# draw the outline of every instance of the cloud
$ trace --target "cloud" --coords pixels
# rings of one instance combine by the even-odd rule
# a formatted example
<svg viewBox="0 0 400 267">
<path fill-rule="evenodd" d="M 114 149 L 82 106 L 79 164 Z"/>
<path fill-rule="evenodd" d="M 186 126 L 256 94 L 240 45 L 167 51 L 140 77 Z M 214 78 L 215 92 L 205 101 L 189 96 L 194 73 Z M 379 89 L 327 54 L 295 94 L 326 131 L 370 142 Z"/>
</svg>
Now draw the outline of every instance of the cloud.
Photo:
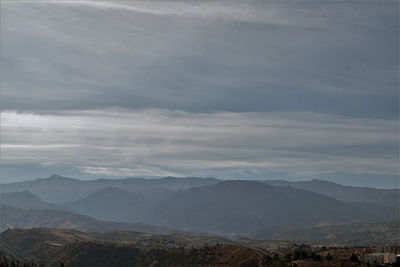
<svg viewBox="0 0 400 267">
<path fill-rule="evenodd" d="M 397 1 L 91 1 L 40 1 L 2 1 L 1 34 L 1 85 L 2 176 L 20 177 L 37 173 L 44 176 L 48 171 L 75 175 L 146 176 L 177 175 L 217 176 L 221 178 L 306 177 L 368 177 L 377 181 L 385 176 L 392 183 L 398 180 L 398 138 L 399 94 L 398 90 L 399 12 Z"/>
<path fill-rule="evenodd" d="M 250 1 L 245 3 L 233 1 L 52 1 L 26 2 L 13 1 L 2 3 L 1 43 L 2 49 L 2 108 L 31 111 L 66 109 L 99 109 L 117 107 L 134 109 L 155 108 L 183 110 L 193 112 L 309 111 L 367 117 L 398 117 L 398 15 L 397 2 L 288 2 Z"/>
<path fill-rule="evenodd" d="M 134 13 L 139 13 L 147 15 L 162 16 L 179 16 L 189 18 L 210 19 L 254 23 L 319 28 L 329 28 L 338 24 L 345 24 L 348 26 L 378 26 L 382 23 L 380 16 L 387 15 L 387 7 L 378 1 L 366 3 L 345 4 L 335 1 L 307 2 L 309 1 L 288 1 L 283 4 L 273 2 L 257 1 L 254 0 L 245 2 L 232 0 L 206 1 L 168 1 L 152 0 L 148 1 L 134 0 L 105 1 L 87 0 L 40 0 L 33 3 L 36 5 L 50 5 L 89 7 L 108 10 L 128 11 Z M 31 1 L 19 0 L 16 4 L 31 4 Z M 338 19 L 338 15 L 339 10 L 342 14 L 342 18 Z M 16 2 L 7 0 L 3 2 Z"/>
<path fill-rule="evenodd" d="M 192 113 L 180 111 L 160 110 L 92 110 L 88 111 L 65 111 L 50 115 L 12 112 L 6 111 L 2 113 L 2 164 L 10 165 L 22 163 L 54 166 L 61 165 L 73 166 L 87 173 L 99 175 L 124 176 L 152 176 L 167 175 L 188 176 L 192 175 L 226 177 L 264 178 L 278 173 L 294 177 L 315 177 L 340 173 L 350 175 L 396 175 L 398 171 L 398 151 L 392 144 L 398 144 L 397 121 L 391 120 L 357 119 L 349 117 L 314 113 L 274 113 L 262 112 L 240 113 L 223 112 L 217 113 Z M 373 153 L 369 153 L 372 147 Z"/>
</svg>

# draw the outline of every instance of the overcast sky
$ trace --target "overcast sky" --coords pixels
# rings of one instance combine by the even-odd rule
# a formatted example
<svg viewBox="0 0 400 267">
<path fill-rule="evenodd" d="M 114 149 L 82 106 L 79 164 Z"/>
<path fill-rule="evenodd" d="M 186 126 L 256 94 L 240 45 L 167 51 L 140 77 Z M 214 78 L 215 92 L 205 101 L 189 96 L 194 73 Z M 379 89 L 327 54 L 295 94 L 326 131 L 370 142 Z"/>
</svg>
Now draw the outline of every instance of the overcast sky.
<svg viewBox="0 0 400 267">
<path fill-rule="evenodd" d="M 381 187 L 399 187 L 399 122 L 399 25 L 399 1 L 118 1 L 38 0 L 34 1 L 1 1 L 1 177 L 4 182 L 16 181 L 48 176 L 54 173 L 85 179 L 121 177 L 184 176 L 213 177 L 227 179 L 269 179 L 306 180 L 316 178 L 339 182 L 345 184 Z"/>
</svg>

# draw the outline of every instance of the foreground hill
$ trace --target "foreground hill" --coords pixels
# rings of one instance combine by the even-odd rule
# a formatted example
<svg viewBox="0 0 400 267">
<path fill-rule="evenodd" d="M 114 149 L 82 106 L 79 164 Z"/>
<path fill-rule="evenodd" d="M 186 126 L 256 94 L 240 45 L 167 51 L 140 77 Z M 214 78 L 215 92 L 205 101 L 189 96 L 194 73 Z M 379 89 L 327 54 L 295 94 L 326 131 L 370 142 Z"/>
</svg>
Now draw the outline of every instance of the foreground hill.
<svg viewBox="0 0 400 267">
<path fill-rule="evenodd" d="M 0 266 L 3 267 L 45 267 L 41 264 L 38 264 L 32 261 L 33 262 L 25 262 L 21 260 L 10 254 L 7 251 L 0 249 Z"/>
<path fill-rule="evenodd" d="M 213 185 L 189 189 L 178 192 L 171 197 L 163 201 L 148 211 L 147 216 L 152 223 L 185 230 L 215 233 L 232 236 L 254 236 L 257 229 L 276 226 L 291 227 L 301 227 L 329 222 L 345 222 L 355 220 L 366 220 L 371 219 L 371 215 L 365 213 L 351 205 L 313 192 L 286 187 L 275 187 L 263 183 L 248 181 L 226 181 Z"/>
<path fill-rule="evenodd" d="M 1 240 L 7 241 L 8 246 L 23 249 L 26 253 L 31 255 L 36 253 L 40 253 L 40 249 L 46 248 L 49 242 L 53 243 L 57 243 L 61 245 L 70 244 L 77 242 L 95 241 L 100 242 L 124 244 L 133 244 L 142 246 L 153 247 L 161 246 L 164 247 L 173 247 L 177 248 L 181 247 L 196 248 L 202 247 L 206 245 L 227 244 L 233 244 L 235 242 L 221 237 L 203 235 L 181 234 L 171 234 L 165 235 L 140 232 L 126 231 L 116 231 L 103 233 L 99 232 L 83 232 L 72 229 L 37 228 L 36 228 L 30 229 L 9 229 L 0 234 Z M 29 238 L 35 241 L 33 243 L 25 242 Z"/>
<path fill-rule="evenodd" d="M 75 231 L 46 229 L 42 229 L 22 230 L 17 229 L 4 232 L 0 235 L 1 242 L 8 245 L 9 249 L 20 257 L 26 260 L 33 260 L 37 262 L 43 262 L 48 266 L 60 266 L 60 262 L 67 266 L 85 266 L 89 267 L 94 266 L 146 266 L 265 266 L 270 261 L 270 257 L 262 250 L 249 248 L 234 244 L 229 244 L 209 246 L 204 246 L 196 248 L 155 246 L 147 247 L 137 244 L 127 243 L 103 242 L 87 234 Z"/>
<path fill-rule="evenodd" d="M 284 241 L 269 241 L 245 239 L 241 239 L 235 242 L 216 237 L 174 234 L 170 235 L 158 235 L 133 232 L 85 233 L 74 230 L 60 229 L 10 229 L 0 234 L 0 267 L 2 262 L 16 262 L 22 265 L 17 266 L 40 266 L 36 264 L 23 265 L 23 262 L 45 263 L 45 266 L 60 266 L 62 262 L 64 266 L 163 266 L 287 266 L 301 251 L 313 259 L 310 248 L 307 244 L 297 245 L 299 240 L 290 242 Z M 383 231 L 392 227 L 390 222 L 386 224 L 356 225 L 344 225 L 332 230 L 341 232 L 346 227 L 361 227 L 363 232 L 368 227 Z M 363 253 L 364 249 L 350 248 L 346 258 L 356 251 Z M 319 245 L 324 244 L 328 246 L 341 245 L 345 243 L 318 243 Z M 291 234 L 305 236 L 311 233 L 292 232 Z M 284 248 L 285 252 L 290 254 L 283 255 L 280 248 Z M 372 242 L 361 246 L 377 245 Z M 349 244 L 351 246 L 360 246 L 360 243 Z M 321 265 L 322 262 L 317 260 L 316 264 Z M 2 253 L 2 249 L 6 248 L 6 253 Z M 330 262 L 336 264 L 343 265 L 339 262 Z M 330 226 L 322 226 L 325 230 Z M 319 251 L 326 252 L 326 248 Z M 10 253 L 16 257 L 9 257 Z M 343 255 L 337 255 L 343 259 Z M 355 267 L 358 264 L 350 264 Z"/>
<path fill-rule="evenodd" d="M 9 228 L 30 228 L 45 227 L 71 229 L 76 229 L 86 232 L 86 240 L 93 239 L 110 242 L 129 242 L 150 245 L 160 245 L 196 247 L 206 244 L 229 243 L 233 241 L 216 236 L 196 235 L 187 233 L 162 227 L 158 227 L 141 223 L 122 223 L 101 221 L 88 217 L 64 211 L 50 210 L 23 210 L 1 204 L 0 209 L 1 218 L 0 223 L 0 231 L 4 231 Z M 247 236 L 266 240 L 285 240 L 293 242 L 306 242 L 316 244 L 359 245 L 377 245 L 397 243 L 400 237 L 398 230 L 400 226 L 398 219 L 393 221 L 377 223 L 352 223 L 333 225 L 326 224 L 314 227 L 299 228 L 281 227 L 261 227 L 248 234 Z M 259 246 L 266 243 L 263 241 L 251 241 Z M 233 235 L 230 233 L 226 235 L 234 238 L 242 235 Z M 161 236 L 157 236 L 157 234 L 169 234 L 168 238 Z M 71 234 L 74 240 L 78 238 L 73 234 Z M 98 233 L 87 233 L 94 231 Z M 80 233 L 81 238 L 84 235 Z M 241 242 L 238 244 L 247 244 Z"/>
<path fill-rule="evenodd" d="M 196 249 L 180 248 L 153 248 L 137 247 L 125 245 L 90 243 L 80 243 L 69 247 L 58 254 L 48 264 L 57 267 L 59 262 L 63 262 L 65 266 L 78 267 L 84 266 L 88 267 L 95 266 L 109 267 L 140 266 L 229 266 L 269 266 L 270 257 L 264 252 L 258 249 L 253 249 L 244 247 L 237 245 L 226 245 L 210 246 Z"/>
<path fill-rule="evenodd" d="M 63 228 L 74 229 L 84 231 L 106 232 L 119 230 L 128 231 L 133 231 L 166 234 L 180 231 L 171 230 L 163 227 L 158 227 L 141 223 L 120 223 L 97 220 L 87 216 L 81 215 L 67 211 L 56 210 L 36 209 L 28 210 L 20 209 L 2 204 L 0 207 L 1 220 L 0 221 L 0 231 L 3 231 L 9 228 L 32 228 L 36 227 L 59 228 Z"/>
<path fill-rule="evenodd" d="M 1 189 L 3 193 L 23 191 L 27 190 L 40 197 L 43 201 L 51 203 L 62 203 L 71 202 L 86 197 L 95 192 L 110 187 L 115 187 L 133 193 L 138 193 L 156 198 L 178 190 L 218 183 L 219 180 L 212 178 L 198 178 L 192 177 L 181 179 L 183 178 L 168 177 L 157 179 L 125 178 L 127 179 L 106 179 L 88 180 L 86 181 L 54 175 L 53 175 L 47 178 L 33 180 L 6 184 L 2 184 Z"/>
<path fill-rule="evenodd" d="M 314 227 L 304 228 L 291 228 L 291 229 L 279 227 L 262 229 L 257 232 L 257 239 L 263 239 L 286 240 L 291 240 L 298 243 L 308 243 L 343 246 L 368 246 L 373 245 L 377 246 L 382 245 L 398 245 L 400 238 L 400 220 L 392 220 L 392 221 L 373 223 L 353 223 L 334 225 L 322 225 Z"/>
</svg>

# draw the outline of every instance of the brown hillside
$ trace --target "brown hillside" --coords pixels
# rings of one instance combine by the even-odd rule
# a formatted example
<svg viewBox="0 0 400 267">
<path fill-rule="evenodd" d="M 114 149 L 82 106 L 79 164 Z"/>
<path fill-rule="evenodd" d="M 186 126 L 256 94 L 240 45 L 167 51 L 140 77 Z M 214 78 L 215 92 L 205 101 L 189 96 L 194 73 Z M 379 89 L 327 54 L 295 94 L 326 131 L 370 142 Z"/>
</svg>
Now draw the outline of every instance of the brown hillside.
<svg viewBox="0 0 400 267">
<path fill-rule="evenodd" d="M 126 266 L 266 266 L 269 257 L 261 251 L 236 245 L 221 245 L 197 249 L 171 248 L 148 248 L 128 246 L 123 246 L 114 244 L 86 243 L 77 243 L 65 249 L 60 249 L 60 253 L 49 262 L 50 265 L 56 266 L 63 262 L 65 266 L 73 267 L 88 266 L 103 266 L 101 267 Z"/>
<path fill-rule="evenodd" d="M 113 233 L 102 234 L 98 233 L 83 233 L 75 230 L 53 229 L 12 229 L 0 234 L 2 244 L 7 246 L 9 250 L 25 260 L 43 263 L 47 266 L 60 266 L 61 262 L 66 267 L 83 266 L 87 267 L 96 266 L 112 267 L 117 266 L 235 266 L 265 266 L 271 259 L 264 251 L 257 249 L 244 247 L 239 245 L 214 243 L 215 239 L 196 239 L 195 243 L 187 236 L 166 236 L 148 235 L 151 239 L 145 239 L 144 243 L 138 242 L 132 242 L 137 233 L 121 232 L 115 232 L 115 237 L 110 237 Z M 189 239 L 184 246 L 171 246 L 168 242 L 162 243 L 158 241 L 163 240 L 175 241 L 175 245 L 184 238 Z M 207 240 L 212 241 L 209 245 L 199 245 Z M 124 234 L 130 241 L 121 242 Z M 197 247 L 190 245 L 200 242 Z M 117 242 L 109 242 L 105 239 L 111 240 L 113 239 Z"/>
</svg>

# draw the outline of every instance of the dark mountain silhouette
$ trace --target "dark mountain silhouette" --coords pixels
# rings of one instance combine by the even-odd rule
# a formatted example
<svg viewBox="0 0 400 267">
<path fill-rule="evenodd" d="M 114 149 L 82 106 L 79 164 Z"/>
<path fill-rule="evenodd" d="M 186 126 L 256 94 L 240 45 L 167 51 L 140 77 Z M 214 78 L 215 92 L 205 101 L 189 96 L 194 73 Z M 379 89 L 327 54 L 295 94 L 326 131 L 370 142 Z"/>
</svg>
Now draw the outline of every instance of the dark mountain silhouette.
<svg viewBox="0 0 400 267">
<path fill-rule="evenodd" d="M 215 184 L 221 181 L 213 178 L 201 178 L 191 177 L 185 178 L 167 177 L 159 179 L 125 178 L 127 179 L 101 179 L 84 181 L 55 175 L 46 178 L 14 183 L 2 184 L 1 191 L 6 192 L 30 191 L 38 196 L 44 201 L 50 203 L 60 203 L 71 202 L 86 197 L 95 192 L 108 187 L 115 187 L 133 193 L 139 193 L 146 196 L 158 197 L 162 197 L 172 192 L 189 188 Z M 280 180 L 258 180 L 258 182 L 266 183 L 275 186 L 290 186 L 294 188 L 307 190 L 325 195 L 346 202 L 364 202 L 377 204 L 385 206 L 398 207 L 400 193 L 400 189 L 380 189 L 364 187 L 346 186 L 331 182 L 315 179 L 310 181 L 304 181 L 292 182 Z"/>
<path fill-rule="evenodd" d="M 84 181 L 55 175 L 46 178 L 14 183 L 2 184 L 1 191 L 8 192 L 29 191 L 40 197 L 43 201 L 51 203 L 60 203 L 71 202 L 86 197 L 99 190 L 109 187 L 114 187 L 131 192 L 154 197 L 163 196 L 174 191 L 214 184 L 222 181 L 212 178 L 201 178 L 191 177 L 185 178 L 167 177 L 159 179 L 125 178 L 127 179 L 101 179 Z M 275 186 L 290 186 L 294 188 L 302 189 L 322 194 L 346 202 L 365 202 L 394 207 L 399 203 L 400 189 L 380 189 L 364 187 L 346 186 L 331 182 L 315 179 L 311 181 L 304 181 L 292 182 L 280 180 L 260 180 L 257 182 L 263 182 Z"/>
<path fill-rule="evenodd" d="M 82 199 L 62 205 L 81 214 L 85 214 L 98 219 L 113 221 L 130 222 L 140 220 L 140 214 L 142 213 L 142 209 L 148 206 L 152 200 L 151 198 L 147 198 L 141 194 L 133 193 L 114 187 L 107 187 L 96 192 Z"/>
<path fill-rule="evenodd" d="M 323 195 L 308 191 L 286 187 L 276 187 L 263 183 L 248 181 L 224 181 L 214 185 L 184 190 L 176 193 L 171 197 L 161 202 L 146 213 L 151 222 L 175 228 L 193 231 L 209 232 L 233 236 L 252 236 L 258 228 L 274 226 L 297 227 L 308 226 L 326 222 L 345 222 L 355 220 L 366 220 L 372 217 L 351 205 Z"/>
<path fill-rule="evenodd" d="M 58 199 L 73 199 L 82 195 L 80 199 L 57 205 L 81 215 L 70 212 L 60 214 L 49 211 L 57 206 L 45 203 L 29 192 L 15 193 L 2 193 L 6 196 L 14 196 L 13 202 L 4 202 L 11 206 L 41 209 L 37 211 L 26 210 L 21 216 L 26 218 L 26 222 L 17 221 L 24 227 L 35 226 L 72 228 L 78 226 L 80 230 L 95 229 L 102 231 L 115 230 L 111 222 L 140 222 L 187 231 L 212 233 L 236 238 L 243 236 L 254 237 L 259 230 L 278 226 L 287 228 L 300 227 L 309 227 L 324 223 L 336 223 L 386 221 L 398 217 L 398 209 L 394 209 L 393 196 L 398 191 L 366 188 L 347 187 L 329 182 L 317 181 L 291 183 L 283 181 L 221 181 L 211 178 L 180 178 L 168 177 L 160 179 L 147 179 L 133 178 L 114 180 L 103 179 L 88 181 L 83 181 L 57 176 L 53 176 L 45 179 L 4 185 L 2 188 L 5 192 L 32 186 L 30 190 L 38 192 L 51 199 L 61 194 Z M 335 189 L 344 187 L 346 202 L 326 195 L 328 194 L 340 198 Z M 109 221 L 107 225 L 99 225 L 95 219 Z M 308 188 L 308 190 L 298 188 L 294 186 Z M 371 200 L 364 201 L 367 195 Z M 94 220 L 89 224 L 86 219 Z M 353 191 L 356 196 L 350 196 Z M 377 197 L 374 201 L 374 192 Z M 277 184 L 273 186 L 268 183 Z"/>
<path fill-rule="evenodd" d="M 2 193 L 0 195 L 0 203 L 23 209 L 49 209 L 62 210 L 65 209 L 57 205 L 43 202 L 39 197 L 35 195 L 28 191 L 24 191 L 20 192 Z"/>
<path fill-rule="evenodd" d="M 302 189 L 307 190 L 329 196 L 336 199 L 347 202 L 363 202 L 379 204 L 384 206 L 399 207 L 400 189 L 380 189 L 364 187 L 346 186 L 339 184 L 331 182 L 316 179 L 309 181 L 304 181 L 292 182 L 280 180 L 275 180 L 259 181 L 275 186 L 290 186 L 294 188 Z"/>
</svg>

